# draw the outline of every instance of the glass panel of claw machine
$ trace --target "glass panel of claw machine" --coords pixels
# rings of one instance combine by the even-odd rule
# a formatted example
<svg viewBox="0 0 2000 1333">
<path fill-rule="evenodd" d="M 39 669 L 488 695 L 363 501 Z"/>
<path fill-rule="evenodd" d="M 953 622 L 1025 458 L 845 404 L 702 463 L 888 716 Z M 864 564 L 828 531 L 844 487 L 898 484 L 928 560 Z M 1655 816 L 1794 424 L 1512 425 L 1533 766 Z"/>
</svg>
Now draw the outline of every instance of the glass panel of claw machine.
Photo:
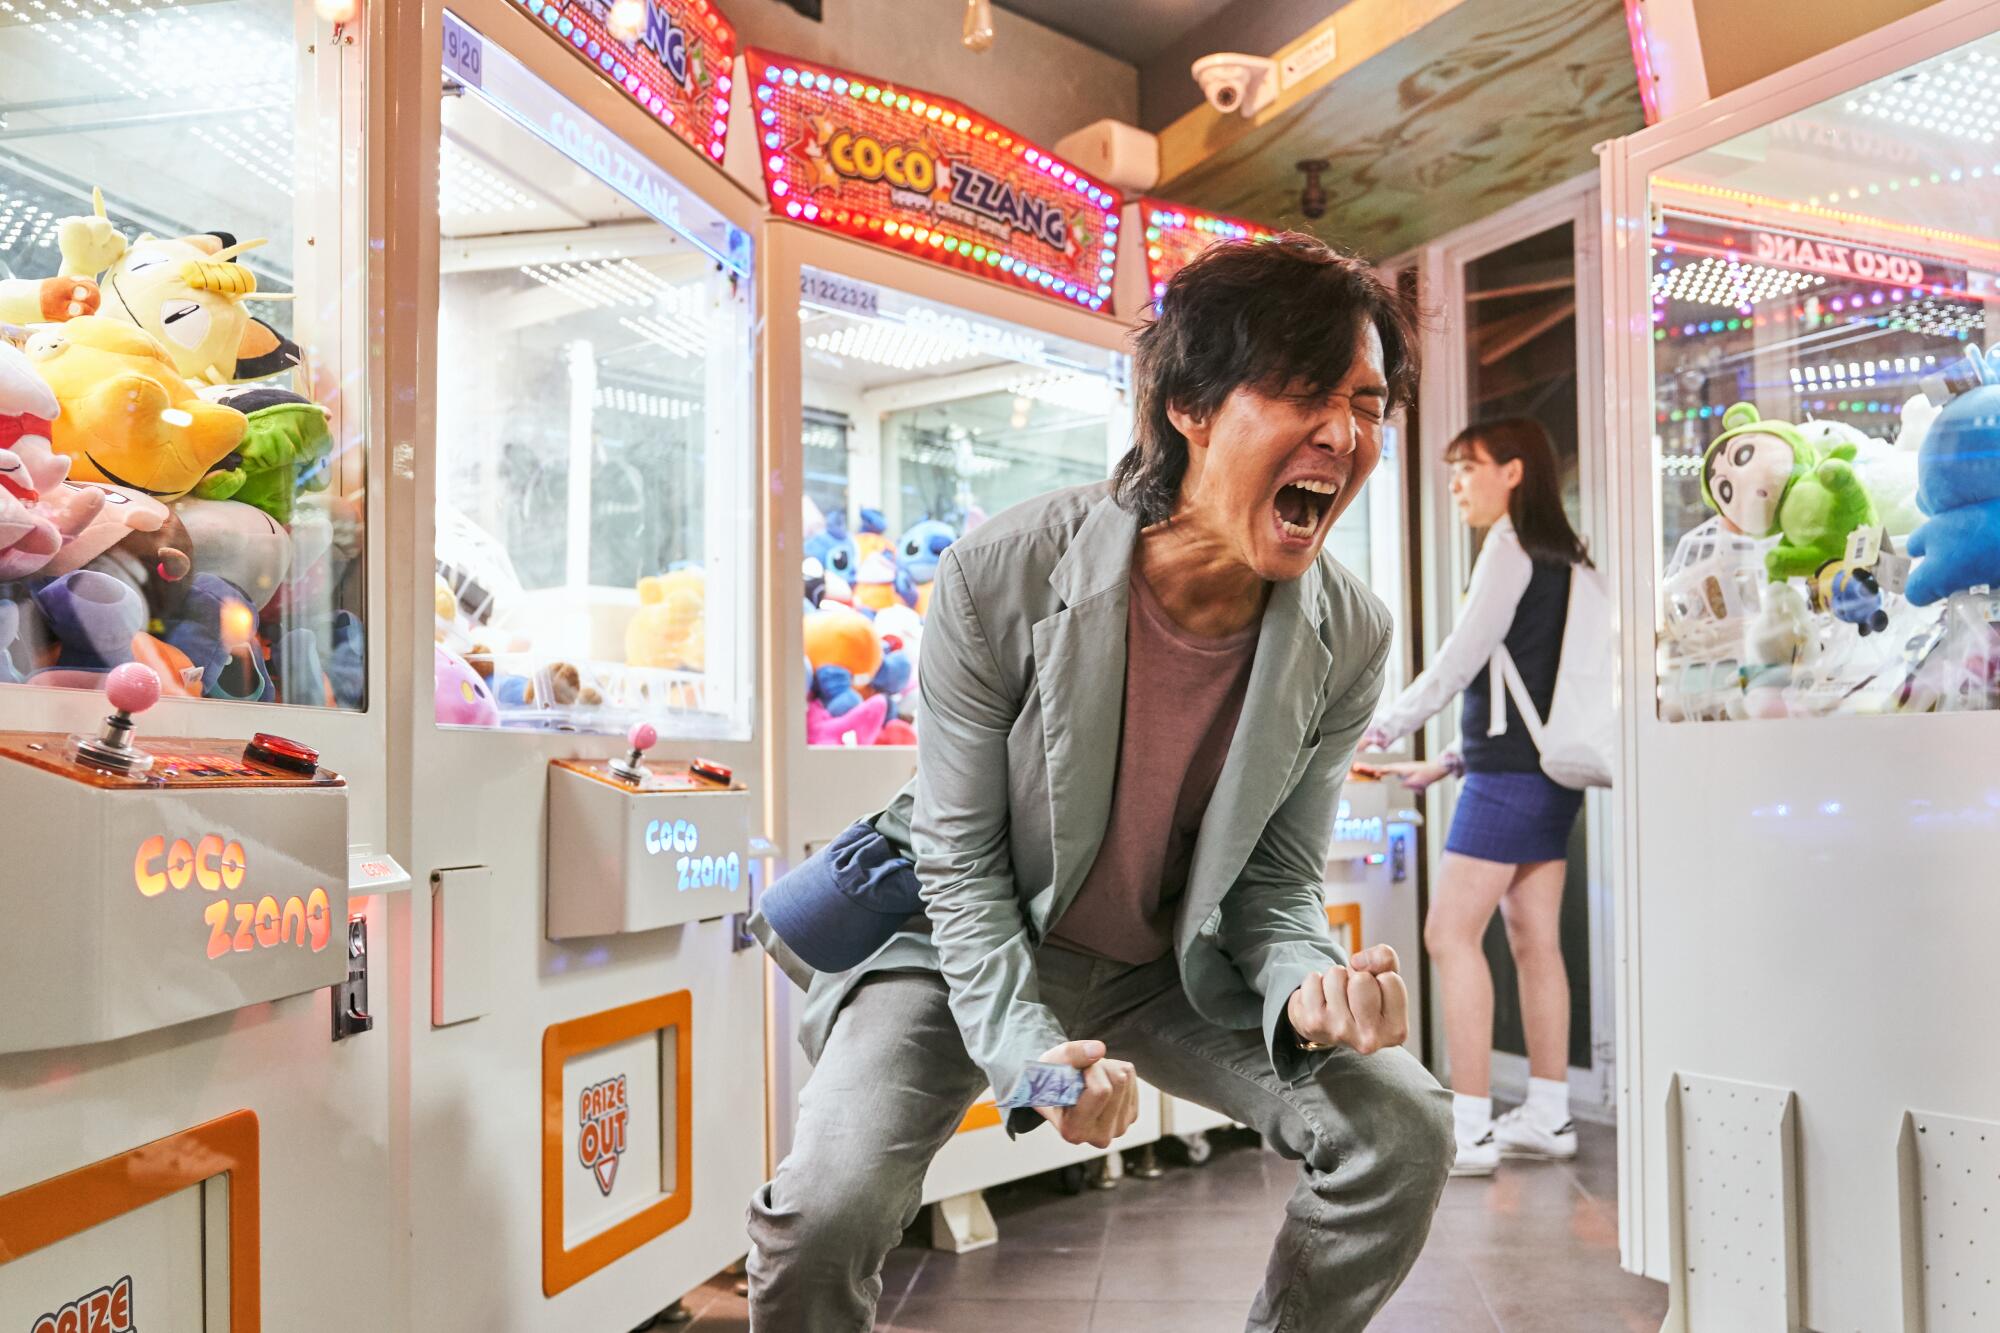
<svg viewBox="0 0 2000 1333">
<path fill-rule="evenodd" d="M 1670 722 L 1990 708 L 1995 702 L 2000 572 L 2000 371 L 1982 353 L 2000 257 L 1993 184 L 2000 174 L 1994 135 L 2000 120 L 2000 38 L 1987 38 L 1686 158 L 1653 174 L 1651 260 L 1657 486 L 1665 568 L 1659 612 L 1659 716 Z"/>
<path fill-rule="evenodd" d="M 806 654 L 812 670 L 806 737 L 813 747 L 915 745 L 915 669 L 940 552 L 991 515 L 1049 490 L 1101 480 L 1127 440 L 1126 359 L 1114 351 L 974 314 L 913 294 L 806 267 L 801 282 L 801 375 L 804 413 Z"/>
<path fill-rule="evenodd" d="M 336 355 L 340 284 L 312 270 L 338 260 L 336 217 L 307 207 L 322 151 L 294 134 L 312 90 L 314 14 L 285 0 L 222 0 L 120 11 L 19 4 L 0 6 L 0 65 L 6 73 L 0 153 L 0 682 L 97 689 L 110 669 L 133 660 L 154 668 L 166 698 L 205 697 L 353 710 L 366 705 L 361 413 L 343 412 Z"/>
<path fill-rule="evenodd" d="M 752 360 L 748 234 L 572 106 L 497 46 L 484 45 L 481 68 L 448 78 L 441 145 L 437 555 L 437 722 L 444 725 L 620 734 L 641 723 L 668 737 L 747 738 L 751 703 L 748 607 L 752 590 L 748 409 Z"/>
</svg>

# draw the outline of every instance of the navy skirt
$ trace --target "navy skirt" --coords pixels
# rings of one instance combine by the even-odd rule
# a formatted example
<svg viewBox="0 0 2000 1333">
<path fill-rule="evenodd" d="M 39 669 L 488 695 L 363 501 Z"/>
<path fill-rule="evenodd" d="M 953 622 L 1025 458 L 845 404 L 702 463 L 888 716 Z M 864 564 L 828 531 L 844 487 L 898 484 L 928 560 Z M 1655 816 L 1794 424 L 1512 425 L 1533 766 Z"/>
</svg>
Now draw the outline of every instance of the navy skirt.
<svg viewBox="0 0 2000 1333">
<path fill-rule="evenodd" d="M 1539 771 L 1531 772 L 1479 772 L 1467 774 L 1462 783 L 1446 843 L 1446 851 L 1483 860 L 1514 865 L 1565 859 L 1571 833 L 1584 793 L 1557 784 Z"/>
</svg>

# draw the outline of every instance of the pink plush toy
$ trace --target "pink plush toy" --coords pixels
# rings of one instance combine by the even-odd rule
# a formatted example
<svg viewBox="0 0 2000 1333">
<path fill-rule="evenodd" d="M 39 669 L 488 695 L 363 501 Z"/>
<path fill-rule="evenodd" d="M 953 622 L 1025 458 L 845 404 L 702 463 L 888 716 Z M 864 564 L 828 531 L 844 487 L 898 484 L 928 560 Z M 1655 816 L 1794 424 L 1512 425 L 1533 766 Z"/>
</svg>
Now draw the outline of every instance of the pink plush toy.
<svg viewBox="0 0 2000 1333">
<path fill-rule="evenodd" d="M 48 431 L 61 409 L 53 393 L 18 348 L 0 341 L 0 581 L 20 579 L 41 571 L 61 548 L 63 541 L 81 528 L 89 515 L 78 515 L 61 488 L 69 470 L 69 459 L 53 454 Z"/>
<path fill-rule="evenodd" d="M 807 704 L 807 735 L 809 744 L 815 746 L 869 746 L 875 744 L 887 721 L 888 699 L 879 695 L 867 699 L 839 717 L 832 716 L 817 698 Z"/>
<path fill-rule="evenodd" d="M 434 646 L 434 678 L 435 720 L 438 725 L 477 727 L 491 727 L 499 724 L 498 706 L 484 680 L 463 658 L 441 646 Z"/>
</svg>

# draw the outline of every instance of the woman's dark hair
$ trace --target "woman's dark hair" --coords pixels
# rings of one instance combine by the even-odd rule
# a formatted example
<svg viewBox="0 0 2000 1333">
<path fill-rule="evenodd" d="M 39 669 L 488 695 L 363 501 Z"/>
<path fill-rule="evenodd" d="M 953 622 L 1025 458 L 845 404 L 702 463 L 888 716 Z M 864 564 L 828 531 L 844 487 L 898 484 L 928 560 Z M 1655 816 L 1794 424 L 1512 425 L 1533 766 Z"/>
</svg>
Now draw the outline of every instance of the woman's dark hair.
<svg viewBox="0 0 2000 1333">
<path fill-rule="evenodd" d="M 1217 242 L 1180 270 L 1168 283 L 1155 318 L 1136 333 L 1134 442 L 1113 472 L 1114 495 L 1147 526 L 1172 516 L 1189 459 L 1187 440 L 1170 422 L 1169 406 L 1205 420 L 1240 386 L 1276 395 L 1300 385 L 1315 396 L 1332 391 L 1346 375 L 1361 345 L 1363 327 L 1371 322 L 1380 333 L 1391 411 L 1411 401 L 1418 369 L 1415 322 L 1406 303 L 1371 265 L 1302 233 L 1284 233 L 1267 239 Z"/>
<path fill-rule="evenodd" d="M 1585 544 L 1572 527 L 1563 504 L 1557 459 L 1549 433 L 1540 422 L 1518 416 L 1477 423 L 1464 429 L 1446 446 L 1445 461 L 1475 460 L 1480 449 L 1497 465 L 1519 461 L 1523 472 L 1509 499 L 1509 517 L 1525 552 L 1536 562 L 1591 565 Z"/>
</svg>

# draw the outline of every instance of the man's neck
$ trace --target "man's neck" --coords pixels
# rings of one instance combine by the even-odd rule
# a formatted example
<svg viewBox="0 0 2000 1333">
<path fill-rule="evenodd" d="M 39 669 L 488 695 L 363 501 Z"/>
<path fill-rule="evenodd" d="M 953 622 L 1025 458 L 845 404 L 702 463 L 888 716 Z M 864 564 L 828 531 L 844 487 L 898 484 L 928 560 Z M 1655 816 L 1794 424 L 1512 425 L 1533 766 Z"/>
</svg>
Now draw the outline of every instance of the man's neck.
<svg viewBox="0 0 2000 1333">
<path fill-rule="evenodd" d="M 1193 635 L 1218 638 L 1239 632 L 1260 619 L 1271 585 L 1235 559 L 1225 548 L 1185 520 L 1175 519 L 1142 530 L 1134 556 L 1134 572 L 1144 579 L 1174 624 Z"/>
</svg>

